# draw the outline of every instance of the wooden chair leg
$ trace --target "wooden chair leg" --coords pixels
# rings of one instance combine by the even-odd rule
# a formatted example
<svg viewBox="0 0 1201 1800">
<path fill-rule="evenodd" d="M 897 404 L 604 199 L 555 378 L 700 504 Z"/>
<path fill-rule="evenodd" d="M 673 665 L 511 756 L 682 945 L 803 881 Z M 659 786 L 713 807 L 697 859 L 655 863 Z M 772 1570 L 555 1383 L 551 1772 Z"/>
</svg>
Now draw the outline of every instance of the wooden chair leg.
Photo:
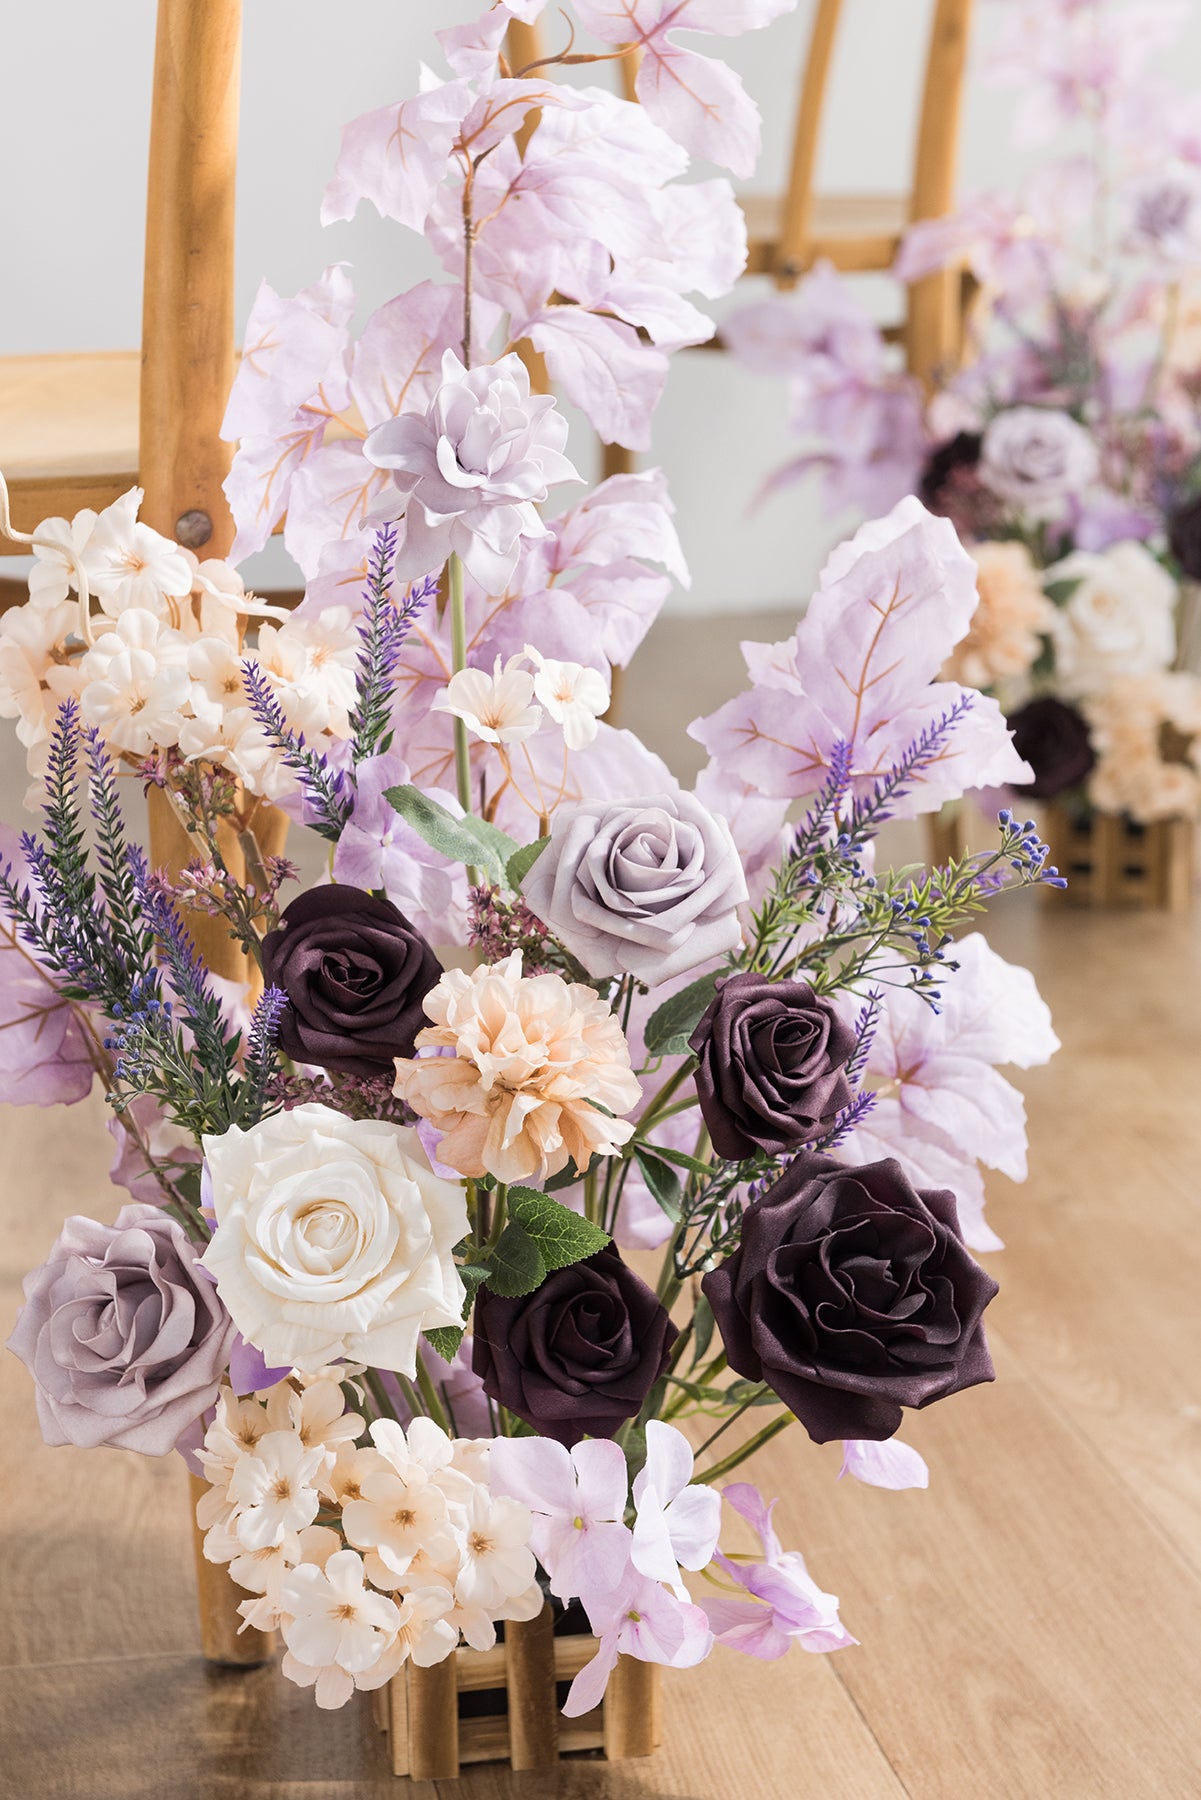
<svg viewBox="0 0 1201 1800">
<path fill-rule="evenodd" d="M 635 453 L 620 444 L 601 444 L 601 476 L 602 480 L 614 475 L 634 473 L 637 465 Z"/>
</svg>

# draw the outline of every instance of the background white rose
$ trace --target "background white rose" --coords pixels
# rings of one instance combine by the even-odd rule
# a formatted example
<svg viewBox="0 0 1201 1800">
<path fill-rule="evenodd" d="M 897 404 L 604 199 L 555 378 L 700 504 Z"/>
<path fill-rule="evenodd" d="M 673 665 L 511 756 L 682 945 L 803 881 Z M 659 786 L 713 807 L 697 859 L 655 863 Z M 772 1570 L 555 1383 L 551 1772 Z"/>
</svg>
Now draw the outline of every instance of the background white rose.
<svg viewBox="0 0 1201 1800">
<path fill-rule="evenodd" d="M 1174 658 L 1176 642 L 1174 609 L 1177 597 L 1176 583 L 1150 552 L 1138 542 L 1125 541 L 1099 553 L 1076 551 L 1047 571 L 1046 585 L 1049 590 L 1058 582 L 1075 581 L 1076 589 L 1050 620 L 1059 692 L 1072 698 L 1098 693 L 1117 678 L 1151 673 L 1168 667 Z"/>
<path fill-rule="evenodd" d="M 239 1329 L 272 1366 L 317 1370 L 342 1357 L 413 1376 L 419 1334 L 428 1327 L 460 1325 L 465 1292 L 451 1253 L 469 1229 L 462 1187 L 433 1174 L 414 1130 L 381 1122 L 352 1120 L 321 1104 L 309 1104 L 265 1119 L 247 1132 L 236 1128 L 204 1141 L 217 1229 L 202 1259 Z"/>
</svg>

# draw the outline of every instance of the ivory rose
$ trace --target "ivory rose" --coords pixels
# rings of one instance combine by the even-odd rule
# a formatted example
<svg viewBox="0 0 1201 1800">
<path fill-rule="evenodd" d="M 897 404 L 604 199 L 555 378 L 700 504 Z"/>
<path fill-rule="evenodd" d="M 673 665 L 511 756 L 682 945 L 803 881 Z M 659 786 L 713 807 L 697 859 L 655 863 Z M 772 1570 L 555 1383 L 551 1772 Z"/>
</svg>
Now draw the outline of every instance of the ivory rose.
<svg viewBox="0 0 1201 1800">
<path fill-rule="evenodd" d="M 469 1229 L 465 1200 L 460 1186 L 433 1174 L 414 1130 L 371 1120 L 355 1120 L 315 1102 L 269 1117 L 246 1132 L 236 1127 L 204 1141 L 217 1227 L 203 1259 L 242 1335 L 262 1352 L 269 1365 L 314 1371 L 342 1357 L 413 1376 L 419 1335 L 428 1327 L 461 1325 L 465 1291 L 451 1253 Z"/>
<path fill-rule="evenodd" d="M 1046 579 L 1049 591 L 1059 583 L 1075 583 L 1073 591 L 1051 621 L 1059 689 L 1065 697 L 1075 698 L 1103 691 L 1115 678 L 1147 674 L 1169 667 L 1175 653 L 1174 609 L 1177 596 L 1176 583 L 1144 545 L 1126 540 L 1101 553 L 1077 551 L 1048 569 Z"/>
<path fill-rule="evenodd" d="M 455 1054 L 397 1060 L 396 1093 L 443 1134 L 437 1153 L 440 1160 L 470 1178 L 489 1174 L 506 1183 L 549 1177 L 573 1161 L 582 1173 L 594 1154 L 611 1155 L 632 1135 L 632 1125 L 620 1118 L 640 1098 L 641 1088 L 630 1067 L 628 1046 L 607 1004 L 582 984 L 570 984 L 553 972 L 524 977 L 519 950 L 502 963 L 470 971 L 448 970 L 423 1003 L 432 1025 L 417 1036 L 417 1044 L 451 1051 Z"/>
</svg>

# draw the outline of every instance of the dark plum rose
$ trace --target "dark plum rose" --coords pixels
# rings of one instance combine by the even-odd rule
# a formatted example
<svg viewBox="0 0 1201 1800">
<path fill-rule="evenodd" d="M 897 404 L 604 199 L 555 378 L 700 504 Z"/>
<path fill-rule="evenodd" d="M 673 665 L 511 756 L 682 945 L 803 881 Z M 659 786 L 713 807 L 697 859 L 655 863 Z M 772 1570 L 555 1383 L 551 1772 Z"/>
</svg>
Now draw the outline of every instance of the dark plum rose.
<svg viewBox="0 0 1201 1800">
<path fill-rule="evenodd" d="M 774 981 L 751 973 L 730 976 L 721 986 L 689 1041 L 699 1060 L 696 1082 L 700 1106 L 715 1150 L 723 1159 L 742 1160 L 762 1151 L 772 1154 L 803 1145 L 826 1131 L 854 1095 L 844 1067 L 855 1049 L 855 1031 L 840 1018 L 834 1006 L 802 981 Z"/>
<path fill-rule="evenodd" d="M 922 470 L 919 483 L 919 497 L 929 510 L 938 513 L 944 509 L 955 487 L 968 479 L 974 480 L 982 445 L 982 433 L 959 431 L 931 451 Z"/>
<path fill-rule="evenodd" d="M 1201 495 L 1172 513 L 1168 521 L 1169 544 L 1172 553 L 1185 575 L 1193 580 L 1201 580 Z"/>
<path fill-rule="evenodd" d="M 1074 707 L 1052 696 L 1042 696 L 1028 702 L 1009 717 L 1015 750 L 1034 769 L 1035 780 L 1021 788 L 1020 793 L 1038 799 L 1049 799 L 1084 782 L 1096 762 L 1086 721 Z"/>
<path fill-rule="evenodd" d="M 944 1190 L 916 1190 L 893 1158 L 852 1169 L 827 1157 L 801 1156 L 745 1215 L 739 1248 L 703 1281 L 732 1369 L 749 1379 L 766 1383 L 803 1423 L 813 1440 L 885 1439 L 897 1432 L 904 1407 L 920 1407 L 994 1376 L 981 1320 L 998 1286 L 973 1260 L 960 1239 L 954 1195 Z"/>
<path fill-rule="evenodd" d="M 652 1290 L 608 1246 L 586 1260 L 552 1273 L 535 1292 L 518 1299 L 506 1299 L 482 1287 L 477 1298 L 473 1322 L 473 1368 L 491 1397 L 544 1435 L 570 1448 L 584 1436 L 609 1437 L 637 1413 L 663 1371 L 678 1331 Z"/>
<path fill-rule="evenodd" d="M 443 972 L 430 945 L 390 902 L 344 884 L 332 884 L 307 890 L 286 907 L 278 927 L 263 940 L 264 980 L 284 990 L 290 1003 L 280 1019 L 279 1042 L 288 1057 L 332 1071 L 368 1077 L 393 1073 L 393 1059 L 412 1055 L 416 1036 L 426 1023 L 421 1004 Z"/>
<path fill-rule="evenodd" d="M 216 1399 L 235 1334 L 234 1324 L 182 1227 L 155 1205 L 125 1205 L 111 1226 L 78 1215 L 67 1219 L 46 1263 L 24 1280 L 25 1300 L 8 1344 L 35 1377 L 39 1423 L 47 1444 L 110 1445 L 150 1455 L 165 1455 Z"/>
</svg>

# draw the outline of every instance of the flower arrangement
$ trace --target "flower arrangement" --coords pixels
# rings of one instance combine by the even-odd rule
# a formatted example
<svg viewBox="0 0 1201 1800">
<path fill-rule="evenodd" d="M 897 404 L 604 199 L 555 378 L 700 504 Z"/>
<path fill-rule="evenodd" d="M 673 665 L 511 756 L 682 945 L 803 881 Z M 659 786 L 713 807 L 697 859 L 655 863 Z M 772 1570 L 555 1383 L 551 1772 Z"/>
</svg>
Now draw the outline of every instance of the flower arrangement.
<svg viewBox="0 0 1201 1800">
<path fill-rule="evenodd" d="M 1149 57 L 1176 37 L 1188 8 L 1120 0 L 1008 0 L 989 76 L 1021 87 L 1017 141 L 1026 147 L 1066 132 L 1060 152 L 1045 154 L 1017 192 L 980 195 L 954 215 L 910 228 L 894 269 L 904 282 L 956 267 L 974 281 L 965 365 L 941 372 L 932 396 L 902 371 L 851 288 L 827 266 L 814 272 L 793 300 L 771 299 L 740 310 L 722 329 L 733 350 L 754 367 L 788 370 L 794 425 L 806 449 L 771 485 L 820 470 L 830 505 L 874 511 L 911 491 L 955 524 L 979 565 L 981 604 L 949 670 L 1000 697 L 1036 779 L 1029 793 L 1151 821 L 1201 810 L 1201 738 L 1195 724 L 1201 685 L 1188 669 L 1194 584 L 1201 576 L 1201 353 L 1195 322 L 1201 231 L 1201 149 L 1195 103 L 1148 70 Z"/>
<path fill-rule="evenodd" d="M 815 1443 L 842 1441 L 844 1472 L 884 1487 L 926 1485 L 925 1463 L 895 1436 L 904 1414 L 992 1377 L 981 1317 L 997 1286 L 969 1252 L 999 1243 L 984 1219 L 981 1165 L 1025 1174 L 1024 1107 L 997 1065 L 1045 1061 L 1057 1044 L 1032 980 L 963 928 L 1000 892 L 1058 879 L 1032 826 L 1002 812 L 997 845 L 930 871 L 876 867 L 877 830 L 972 789 L 1028 778 L 996 701 L 939 673 L 973 628 L 977 572 L 948 522 L 908 499 L 836 551 L 792 640 L 748 648 L 749 690 L 692 728 L 713 759 L 690 792 L 630 734 L 604 723 L 611 667 L 634 650 L 681 559 L 661 476 L 622 476 L 546 520 L 548 488 L 573 477 L 562 415 L 529 381 L 530 344 L 598 425 L 636 438 L 668 343 L 708 331 L 677 290 L 737 272 L 736 212 L 721 181 L 674 187 L 688 148 L 745 164 L 754 120 L 733 76 L 667 35 L 713 14 L 638 0 L 643 108 L 503 62 L 503 29 L 540 9 L 514 1 L 440 37 L 453 74 L 348 130 L 328 209 L 366 198 L 431 241 L 449 276 L 391 301 L 352 344 L 344 270 L 292 302 L 261 293 L 229 413 L 241 442 L 228 489 L 246 550 L 282 508 L 309 587 L 291 616 L 260 604 L 226 563 L 201 563 L 138 522 L 136 492 L 105 512 L 39 527 L 29 602 L 4 619 L 0 685 L 42 789 L 43 830 L 8 845 L 0 962 L 3 1098 L 50 1105 L 104 1085 L 128 1203 L 111 1225 L 73 1217 L 25 1291 L 11 1346 L 31 1370 L 46 1440 L 184 1454 L 204 1475 L 204 1553 L 244 1590 L 243 1619 L 283 1634 L 285 1674 L 330 1707 L 539 1612 L 550 1596 L 582 1602 L 598 1646 L 566 1700 L 572 1715 L 596 1706 L 619 1655 L 685 1668 L 721 1644 L 762 1659 L 854 1642 L 754 1486 L 722 1479 L 797 1420 Z M 118 788 L 133 775 L 167 808 L 193 852 L 176 870 L 152 867 L 126 828 Z M 283 901 L 296 872 L 278 848 L 276 801 L 327 845 L 330 878 Z M 223 978 L 197 950 L 197 920 L 245 953 L 247 981 Z M 759 1535 L 751 1558 L 720 1549 L 723 1501 Z M 743 0 L 721 28 L 766 24 L 783 0 Z M 577 0 L 579 22 L 610 41 L 610 16 Z"/>
</svg>

